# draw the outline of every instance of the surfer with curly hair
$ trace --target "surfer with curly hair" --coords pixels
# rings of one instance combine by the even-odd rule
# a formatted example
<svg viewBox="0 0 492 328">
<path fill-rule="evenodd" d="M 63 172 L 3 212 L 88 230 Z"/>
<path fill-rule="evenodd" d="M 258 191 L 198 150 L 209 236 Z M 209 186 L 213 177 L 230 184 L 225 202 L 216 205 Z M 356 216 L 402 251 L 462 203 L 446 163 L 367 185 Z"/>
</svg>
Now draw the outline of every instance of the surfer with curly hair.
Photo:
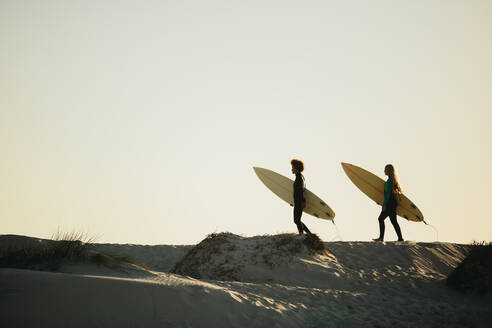
<svg viewBox="0 0 492 328">
<path fill-rule="evenodd" d="M 304 168 L 304 164 L 301 160 L 297 159 L 292 159 L 291 162 L 292 169 L 292 173 L 296 176 L 294 183 L 294 189 L 293 193 L 294 203 L 294 209 L 293 214 L 294 218 L 294 222 L 297 226 L 299 234 L 302 235 L 304 231 L 308 234 L 312 234 L 311 233 L 304 223 L 301 222 L 301 218 L 303 210 L 306 206 L 306 202 L 304 196 L 305 181 L 304 177 L 301 172 L 303 172 Z"/>
<path fill-rule="evenodd" d="M 402 192 L 399 182 L 394 169 L 393 165 L 388 164 L 385 166 L 384 173 L 388 178 L 385 184 L 384 191 L 384 198 L 382 206 L 382 210 L 378 218 L 380 234 L 378 238 L 372 240 L 378 242 L 384 241 L 385 225 L 384 220 L 389 216 L 392 224 L 395 230 L 398 237 L 398 241 L 404 241 L 401 232 L 400 227 L 397 221 L 396 209 L 398 205 L 397 199 Z"/>
</svg>

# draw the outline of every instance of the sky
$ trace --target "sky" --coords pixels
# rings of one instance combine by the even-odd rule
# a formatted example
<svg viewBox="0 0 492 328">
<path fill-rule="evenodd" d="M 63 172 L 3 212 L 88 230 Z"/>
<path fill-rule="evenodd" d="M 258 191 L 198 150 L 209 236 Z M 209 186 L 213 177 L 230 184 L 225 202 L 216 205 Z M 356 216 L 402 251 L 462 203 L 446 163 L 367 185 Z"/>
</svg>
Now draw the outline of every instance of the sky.
<svg viewBox="0 0 492 328">
<path fill-rule="evenodd" d="M 255 175 L 252 166 L 265 167 L 292 178 L 290 160 L 298 157 L 305 162 L 306 187 L 324 200 L 336 212 L 335 224 L 303 214 L 303 222 L 324 240 L 367 241 L 377 237 L 380 207 L 358 190 L 343 172 L 340 162 L 353 163 L 384 178 L 384 165 L 393 163 L 404 193 L 420 208 L 431 227 L 399 218 L 404 238 L 419 242 L 451 242 L 492 241 L 492 222 L 490 212 L 492 173 L 492 1 L 379 1 L 271 1 L 106 1 L 0 0 L 0 234 L 17 234 L 48 238 L 58 231 L 87 233 L 99 242 L 147 244 L 196 244 L 211 233 L 227 231 L 244 236 L 296 232 L 291 207 L 272 194 Z M 396 240 L 396 234 L 387 219 L 386 240 Z"/>
</svg>

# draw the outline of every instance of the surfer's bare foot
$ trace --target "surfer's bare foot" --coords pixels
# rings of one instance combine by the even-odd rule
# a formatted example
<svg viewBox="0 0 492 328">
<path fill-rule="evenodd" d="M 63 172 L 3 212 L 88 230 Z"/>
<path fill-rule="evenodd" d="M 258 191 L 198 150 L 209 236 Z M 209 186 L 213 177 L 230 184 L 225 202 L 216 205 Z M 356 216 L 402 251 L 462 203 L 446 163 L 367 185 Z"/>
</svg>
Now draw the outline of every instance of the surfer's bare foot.
<svg viewBox="0 0 492 328">
<path fill-rule="evenodd" d="M 383 242 L 383 238 L 377 238 L 372 240 L 375 242 Z"/>
<path fill-rule="evenodd" d="M 401 242 L 405 241 L 403 240 L 405 239 L 399 239 L 396 241 Z"/>
</svg>

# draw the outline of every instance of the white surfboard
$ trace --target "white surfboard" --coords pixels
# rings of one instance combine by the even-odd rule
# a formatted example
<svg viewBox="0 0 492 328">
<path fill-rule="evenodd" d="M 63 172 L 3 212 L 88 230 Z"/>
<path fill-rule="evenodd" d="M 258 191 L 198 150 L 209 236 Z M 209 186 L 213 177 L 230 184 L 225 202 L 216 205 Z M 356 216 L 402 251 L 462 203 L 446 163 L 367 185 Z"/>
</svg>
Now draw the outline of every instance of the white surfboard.
<svg viewBox="0 0 492 328">
<path fill-rule="evenodd" d="M 343 169 L 351 181 L 365 194 L 379 205 L 382 205 L 384 198 L 384 189 L 385 181 L 379 177 L 372 173 L 357 166 L 347 163 L 341 163 Z M 411 221 L 419 222 L 424 220 L 424 217 L 422 213 L 413 202 L 409 200 L 406 196 L 402 194 L 397 201 L 398 201 L 397 211 L 397 215 Z"/>
<path fill-rule="evenodd" d="M 294 181 L 282 175 L 270 170 L 264 168 L 254 167 L 253 168 L 256 174 L 265 186 L 280 198 L 292 206 L 294 205 L 293 194 L 293 185 Z M 304 197 L 306 200 L 306 207 L 302 210 L 306 213 L 321 219 L 329 220 L 333 220 L 335 216 L 334 212 L 323 200 L 307 189 L 304 189 Z"/>
</svg>

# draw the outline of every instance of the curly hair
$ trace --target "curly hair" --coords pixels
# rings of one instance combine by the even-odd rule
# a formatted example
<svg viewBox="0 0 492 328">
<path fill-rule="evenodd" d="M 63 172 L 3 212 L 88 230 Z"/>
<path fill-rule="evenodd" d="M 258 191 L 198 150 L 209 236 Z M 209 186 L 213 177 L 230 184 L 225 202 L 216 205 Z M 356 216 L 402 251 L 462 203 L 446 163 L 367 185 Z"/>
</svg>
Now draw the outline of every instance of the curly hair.
<svg viewBox="0 0 492 328">
<path fill-rule="evenodd" d="M 302 172 L 304 169 L 304 164 L 301 160 L 297 159 L 292 159 L 290 163 L 291 163 L 292 167 L 296 169 L 300 172 Z"/>
</svg>

